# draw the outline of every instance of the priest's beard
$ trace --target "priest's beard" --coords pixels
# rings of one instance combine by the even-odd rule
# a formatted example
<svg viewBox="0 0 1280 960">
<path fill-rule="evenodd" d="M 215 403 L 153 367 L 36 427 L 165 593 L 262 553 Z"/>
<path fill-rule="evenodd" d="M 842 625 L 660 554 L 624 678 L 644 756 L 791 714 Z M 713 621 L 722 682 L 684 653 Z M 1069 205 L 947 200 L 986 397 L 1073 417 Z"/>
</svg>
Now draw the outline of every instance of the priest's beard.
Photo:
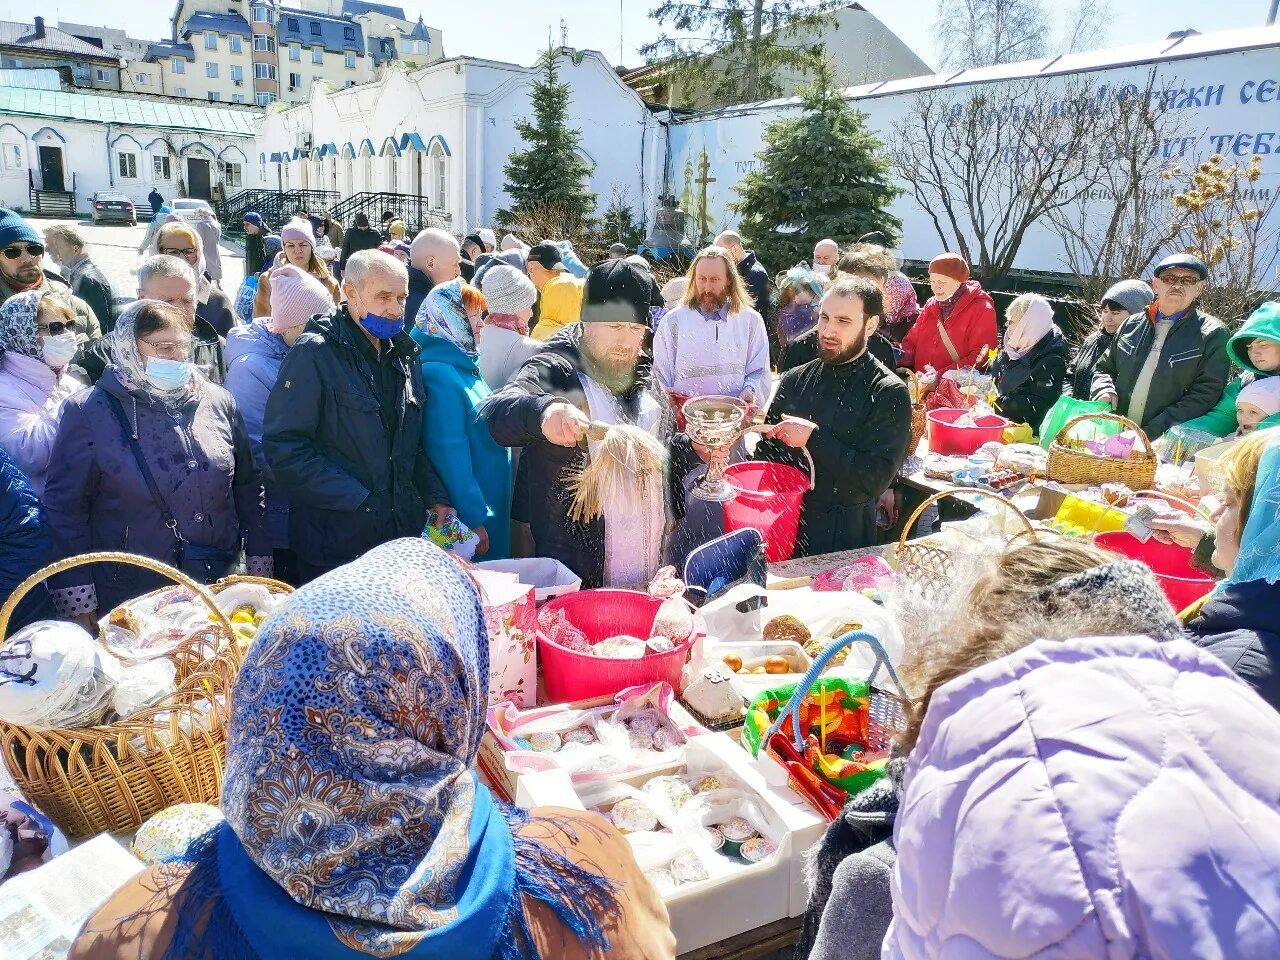
<svg viewBox="0 0 1280 960">
<path fill-rule="evenodd" d="M 866 349 L 868 340 L 867 329 L 865 324 L 855 340 L 842 350 L 830 351 L 822 345 L 820 340 L 819 349 L 819 357 L 824 364 L 835 366 L 848 363 L 860 356 Z"/>
<path fill-rule="evenodd" d="M 720 294 L 709 292 L 698 293 L 697 302 L 700 311 L 704 314 L 711 314 L 715 313 L 728 304 L 729 297 L 727 292 Z"/>
<path fill-rule="evenodd" d="M 626 394 L 635 383 L 636 378 L 635 371 L 638 354 L 632 351 L 612 349 L 608 351 L 601 357 L 595 356 L 584 341 L 581 348 L 581 354 L 585 372 L 593 380 L 617 395 Z"/>
</svg>

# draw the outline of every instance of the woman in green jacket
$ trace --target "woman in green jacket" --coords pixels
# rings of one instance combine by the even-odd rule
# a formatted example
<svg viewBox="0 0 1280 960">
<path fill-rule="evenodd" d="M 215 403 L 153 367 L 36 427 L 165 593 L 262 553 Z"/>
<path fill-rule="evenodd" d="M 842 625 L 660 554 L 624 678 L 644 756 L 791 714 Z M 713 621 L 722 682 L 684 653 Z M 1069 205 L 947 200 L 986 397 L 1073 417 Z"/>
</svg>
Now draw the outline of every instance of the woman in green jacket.
<svg viewBox="0 0 1280 960">
<path fill-rule="evenodd" d="M 1221 437 L 1235 433 L 1238 427 L 1236 405 L 1238 395 L 1245 386 L 1260 378 L 1280 375 L 1280 302 L 1268 302 L 1257 308 L 1229 341 L 1227 350 L 1234 363 L 1243 368 L 1243 372 L 1228 383 L 1218 404 L 1206 414 L 1181 424 L 1176 430 L 1199 430 Z M 1280 415 L 1274 415 L 1259 423 L 1259 429 L 1280 426 Z"/>
</svg>

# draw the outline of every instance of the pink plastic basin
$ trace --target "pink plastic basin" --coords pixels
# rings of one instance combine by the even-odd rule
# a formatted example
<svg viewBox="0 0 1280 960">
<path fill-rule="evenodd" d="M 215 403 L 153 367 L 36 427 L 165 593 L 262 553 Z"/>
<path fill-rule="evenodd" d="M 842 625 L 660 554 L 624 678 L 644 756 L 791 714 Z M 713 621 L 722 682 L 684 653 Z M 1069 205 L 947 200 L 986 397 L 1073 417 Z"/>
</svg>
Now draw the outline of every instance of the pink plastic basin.
<svg viewBox="0 0 1280 960">
<path fill-rule="evenodd" d="M 970 411 L 954 408 L 940 408 L 927 413 L 929 452 L 951 455 L 971 455 L 987 442 L 1001 442 L 1004 430 L 1011 424 L 1006 418 L 994 414 L 977 417 L 973 426 L 958 426 L 954 422 L 963 416 L 969 415 Z"/>
<path fill-rule="evenodd" d="M 1192 551 L 1176 544 L 1165 544 L 1153 538 L 1144 543 L 1125 530 L 1098 534 L 1094 541 L 1097 546 L 1108 549 L 1145 564 L 1151 569 L 1173 607 L 1180 611 L 1201 598 L 1212 589 L 1216 581 L 1192 565 Z"/>
<path fill-rule="evenodd" d="M 678 692 L 681 687 L 681 671 L 699 631 L 669 652 L 653 653 L 638 659 L 616 659 L 593 656 L 568 649 L 550 640 L 539 631 L 537 636 L 547 702 L 559 703 L 612 695 L 630 686 L 665 681 Z M 614 636 L 625 635 L 648 639 L 662 601 L 640 592 L 614 589 L 593 589 L 550 600 L 542 609 L 551 611 L 562 610 L 570 623 L 584 632 L 592 645 Z"/>
</svg>

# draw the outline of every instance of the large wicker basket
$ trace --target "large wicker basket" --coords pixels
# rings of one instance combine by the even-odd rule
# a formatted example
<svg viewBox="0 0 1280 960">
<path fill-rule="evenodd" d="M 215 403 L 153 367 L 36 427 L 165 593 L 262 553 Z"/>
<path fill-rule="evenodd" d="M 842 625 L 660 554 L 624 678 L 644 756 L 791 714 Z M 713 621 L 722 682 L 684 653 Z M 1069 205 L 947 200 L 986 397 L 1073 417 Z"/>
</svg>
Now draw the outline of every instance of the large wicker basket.
<svg viewBox="0 0 1280 960">
<path fill-rule="evenodd" d="M 932 504 L 946 497 L 968 493 L 998 502 L 1017 518 L 1024 529 L 1009 540 L 1010 544 L 1026 536 L 1032 543 L 1037 540 L 1035 528 L 1010 500 L 993 492 L 959 490 L 935 493 L 920 504 L 903 527 L 896 549 L 896 575 L 899 582 L 911 584 L 923 597 L 941 600 L 950 594 L 957 574 L 954 560 L 947 550 L 927 542 L 929 538 L 909 542 L 907 538 L 926 509 Z"/>
<path fill-rule="evenodd" d="M 151 815 L 173 804 L 187 802 L 218 803 L 222 785 L 232 687 L 242 659 L 234 642 L 210 644 L 209 636 L 195 637 L 165 655 L 177 668 L 177 690 L 153 707 L 117 723 L 93 727 L 37 730 L 0 721 L 0 745 L 6 765 L 26 797 L 45 812 L 70 838 L 134 830 Z M 20 600 L 47 577 L 93 562 L 127 563 L 167 576 L 192 592 L 207 606 L 217 632 L 233 641 L 235 632 L 208 589 L 177 570 L 146 557 L 103 552 L 68 559 L 46 566 L 19 585 L 0 610 L 0 639 L 6 635 L 11 615 Z"/>
<path fill-rule="evenodd" d="M 1066 484 L 1098 485 L 1104 483 L 1122 483 L 1134 489 L 1154 487 L 1157 465 L 1157 458 L 1150 441 L 1139 425 L 1124 417 L 1115 414 L 1092 413 L 1074 417 L 1063 426 L 1049 448 L 1047 473 L 1050 480 Z M 1107 420 L 1119 423 L 1136 433 L 1145 449 L 1135 450 L 1129 460 L 1099 456 L 1089 452 L 1068 447 L 1065 439 L 1076 425 L 1089 420 Z"/>
</svg>

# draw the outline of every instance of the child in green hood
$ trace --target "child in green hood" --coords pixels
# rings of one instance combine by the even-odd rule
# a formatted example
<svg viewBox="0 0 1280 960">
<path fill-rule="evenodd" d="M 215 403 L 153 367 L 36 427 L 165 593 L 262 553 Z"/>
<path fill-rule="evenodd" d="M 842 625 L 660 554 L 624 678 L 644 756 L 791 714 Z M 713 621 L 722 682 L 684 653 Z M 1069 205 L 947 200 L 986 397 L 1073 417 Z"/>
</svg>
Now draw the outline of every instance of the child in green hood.
<svg viewBox="0 0 1280 960">
<path fill-rule="evenodd" d="M 1229 341 L 1227 349 L 1232 360 L 1245 371 L 1229 382 L 1218 404 L 1209 412 L 1174 429 L 1203 431 L 1222 438 L 1237 431 L 1237 397 L 1245 386 L 1262 378 L 1280 375 L 1280 303 L 1268 302 L 1256 309 Z M 1259 429 L 1280 426 L 1280 414 L 1268 417 L 1258 425 Z"/>
</svg>

